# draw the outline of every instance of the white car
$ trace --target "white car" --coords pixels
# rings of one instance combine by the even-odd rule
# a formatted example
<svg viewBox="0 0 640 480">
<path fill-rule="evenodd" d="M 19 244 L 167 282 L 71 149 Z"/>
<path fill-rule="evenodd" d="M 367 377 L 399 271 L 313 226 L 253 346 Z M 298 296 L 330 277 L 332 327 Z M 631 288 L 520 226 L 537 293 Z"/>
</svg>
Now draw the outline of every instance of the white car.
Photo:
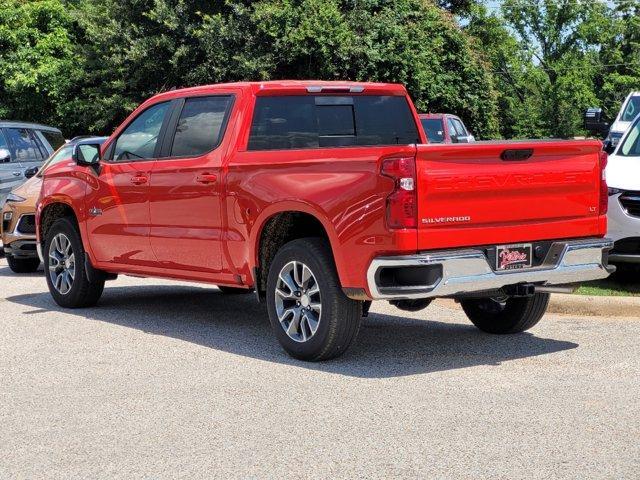
<svg viewBox="0 0 640 480">
<path fill-rule="evenodd" d="M 614 240 L 614 249 L 610 252 L 609 261 L 615 264 L 640 264 L 640 115 L 637 115 L 616 146 L 605 141 L 605 149 L 611 152 L 609 156 L 606 171 L 607 183 L 609 187 L 608 236 Z"/>
<path fill-rule="evenodd" d="M 614 122 L 612 123 L 606 140 L 610 141 L 614 147 L 616 146 L 633 121 L 640 113 L 640 90 L 629 94 L 623 103 L 621 108 Z"/>
</svg>

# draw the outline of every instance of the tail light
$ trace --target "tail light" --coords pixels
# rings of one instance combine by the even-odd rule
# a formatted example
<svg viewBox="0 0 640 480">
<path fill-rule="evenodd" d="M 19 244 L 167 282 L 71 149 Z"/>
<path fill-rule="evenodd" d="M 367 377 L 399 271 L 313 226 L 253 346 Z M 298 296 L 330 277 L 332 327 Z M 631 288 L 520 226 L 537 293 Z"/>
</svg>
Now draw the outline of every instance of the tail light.
<svg viewBox="0 0 640 480">
<path fill-rule="evenodd" d="M 608 155 L 605 151 L 601 151 L 599 160 L 600 172 L 600 186 L 599 209 L 599 214 L 603 215 L 607 214 L 608 208 L 608 188 L 606 180 L 606 168 L 608 160 Z"/>
<path fill-rule="evenodd" d="M 417 228 L 416 168 L 414 157 L 397 158 L 385 159 L 382 163 L 381 174 L 393 179 L 395 183 L 393 192 L 387 198 L 386 213 L 387 223 L 388 227 L 393 229 L 412 228 Z"/>
</svg>

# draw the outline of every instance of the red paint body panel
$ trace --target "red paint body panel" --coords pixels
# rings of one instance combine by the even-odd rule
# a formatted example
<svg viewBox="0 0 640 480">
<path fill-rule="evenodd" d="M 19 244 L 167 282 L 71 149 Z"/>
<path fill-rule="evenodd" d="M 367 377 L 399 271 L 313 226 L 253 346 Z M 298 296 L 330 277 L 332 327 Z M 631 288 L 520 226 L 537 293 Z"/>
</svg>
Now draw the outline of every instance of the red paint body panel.
<svg viewBox="0 0 640 480">
<path fill-rule="evenodd" d="M 192 158 L 172 158 L 114 163 L 102 162 L 99 172 L 66 161 L 46 171 L 37 217 L 51 204 L 60 201 L 72 207 L 81 227 L 82 237 L 93 265 L 106 271 L 201 281 L 215 284 L 253 286 L 253 268 L 258 265 L 258 244 L 263 227 L 272 216 L 289 210 L 311 214 L 326 228 L 342 286 L 366 289 L 366 270 L 375 256 L 409 254 L 417 251 L 476 245 L 604 235 L 607 220 L 589 209 L 598 205 L 598 141 L 495 143 L 326 148 L 277 151 L 247 151 L 247 144 L 256 96 L 266 95 L 305 95 L 309 86 L 335 87 L 337 95 L 358 95 L 341 91 L 353 87 L 364 87 L 364 94 L 407 96 L 403 86 L 388 84 L 283 81 L 278 82 L 227 84 L 172 91 L 157 96 L 140 105 L 102 147 L 105 152 L 131 120 L 144 109 L 157 102 L 198 95 L 233 94 L 236 98 L 221 145 L 207 154 Z M 380 174 L 382 159 L 392 157 L 415 157 L 417 169 L 418 229 L 392 230 L 386 226 L 386 199 L 395 186 L 393 180 Z M 522 162 L 503 162 L 499 154 L 506 148 L 534 148 L 533 158 Z M 421 223 L 425 219 L 469 216 L 468 222 Z M 131 183 L 132 177 L 147 176 L 146 183 Z M 216 182 L 200 183 L 197 178 L 214 176 Z M 102 209 L 102 216 L 87 215 L 89 209 Z M 409 101 L 416 123 L 420 121 L 413 105 Z M 426 142 L 422 128 L 418 128 L 422 142 Z"/>
<path fill-rule="evenodd" d="M 565 142 L 553 141 L 523 142 L 478 142 L 470 144 L 419 146 L 417 156 L 419 211 L 419 234 L 418 247 L 425 250 L 466 246 L 603 235 L 602 222 L 598 214 L 600 172 L 597 157 L 601 148 L 600 142 L 590 140 Z M 503 161 L 499 155 L 506 149 L 533 149 L 533 155 L 525 161 Z"/>
</svg>

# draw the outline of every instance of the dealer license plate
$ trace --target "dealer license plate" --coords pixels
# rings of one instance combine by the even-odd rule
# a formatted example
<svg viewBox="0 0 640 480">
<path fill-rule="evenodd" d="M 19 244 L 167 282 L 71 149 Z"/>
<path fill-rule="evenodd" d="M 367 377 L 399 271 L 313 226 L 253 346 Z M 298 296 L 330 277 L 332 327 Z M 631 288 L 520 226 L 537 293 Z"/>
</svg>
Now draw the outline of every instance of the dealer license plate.
<svg viewBox="0 0 640 480">
<path fill-rule="evenodd" d="M 496 270 L 507 270 L 527 268 L 532 267 L 532 244 L 517 244 L 513 245 L 502 245 L 496 247 Z"/>
</svg>

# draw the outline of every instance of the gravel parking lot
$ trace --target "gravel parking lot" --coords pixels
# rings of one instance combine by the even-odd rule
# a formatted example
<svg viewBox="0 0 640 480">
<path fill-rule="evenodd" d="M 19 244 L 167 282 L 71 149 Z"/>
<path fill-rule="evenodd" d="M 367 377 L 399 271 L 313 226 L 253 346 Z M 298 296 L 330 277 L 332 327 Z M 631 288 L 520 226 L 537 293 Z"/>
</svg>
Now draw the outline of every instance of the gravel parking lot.
<svg viewBox="0 0 640 480">
<path fill-rule="evenodd" d="M 384 303 L 375 304 L 354 348 L 338 360 L 320 364 L 305 364 L 286 357 L 270 332 L 265 312 L 250 296 L 223 296 L 215 288 L 176 282 L 123 277 L 109 284 L 98 308 L 64 312 L 51 301 L 42 274 L 17 276 L 0 260 L 0 478 L 214 478 L 393 478 L 640 478 L 640 319 L 548 316 L 531 333 L 503 337 L 489 336 L 474 329 L 459 310 L 437 303 L 422 312 L 407 314 Z"/>
</svg>

